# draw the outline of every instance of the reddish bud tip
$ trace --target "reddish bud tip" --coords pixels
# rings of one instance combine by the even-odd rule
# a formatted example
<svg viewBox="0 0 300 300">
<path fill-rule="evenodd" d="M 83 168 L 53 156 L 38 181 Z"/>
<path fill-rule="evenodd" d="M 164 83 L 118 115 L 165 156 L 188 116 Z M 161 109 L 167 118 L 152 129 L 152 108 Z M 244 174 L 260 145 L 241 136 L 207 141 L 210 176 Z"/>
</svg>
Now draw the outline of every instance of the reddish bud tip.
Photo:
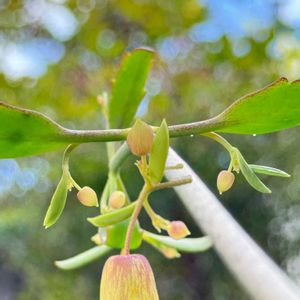
<svg viewBox="0 0 300 300">
<path fill-rule="evenodd" d="M 110 195 L 109 202 L 110 207 L 114 209 L 118 209 L 124 206 L 126 200 L 126 196 L 125 196 L 124 192 L 120 191 L 115 191 Z"/>
<path fill-rule="evenodd" d="M 144 122 L 138 119 L 130 130 L 127 136 L 127 142 L 130 149 L 133 154 L 137 156 L 142 156 L 148 154 L 151 150 L 153 142 L 154 136 L 151 126 L 150 126 Z"/>
<path fill-rule="evenodd" d="M 180 221 L 172 221 L 168 226 L 167 233 L 168 231 L 169 236 L 176 240 L 184 238 L 189 235 L 191 234 L 184 222 Z"/>
<path fill-rule="evenodd" d="M 87 186 L 85 186 L 77 193 L 77 197 L 78 199 L 83 205 L 91 207 L 94 206 L 98 207 L 98 200 L 96 192 L 91 188 Z"/>
<path fill-rule="evenodd" d="M 220 172 L 217 178 L 217 187 L 219 191 L 220 195 L 221 194 L 224 192 L 229 190 L 232 186 L 234 182 L 235 178 L 234 174 L 232 172 L 225 170 L 224 170 Z"/>
<path fill-rule="evenodd" d="M 111 256 L 106 262 L 103 269 L 100 287 L 100 300 L 135 300 L 139 299 L 148 300 L 158 300 L 159 298 L 153 273 L 150 265 L 148 261 L 144 256 L 137 254 L 133 255 L 121 255 Z"/>
</svg>

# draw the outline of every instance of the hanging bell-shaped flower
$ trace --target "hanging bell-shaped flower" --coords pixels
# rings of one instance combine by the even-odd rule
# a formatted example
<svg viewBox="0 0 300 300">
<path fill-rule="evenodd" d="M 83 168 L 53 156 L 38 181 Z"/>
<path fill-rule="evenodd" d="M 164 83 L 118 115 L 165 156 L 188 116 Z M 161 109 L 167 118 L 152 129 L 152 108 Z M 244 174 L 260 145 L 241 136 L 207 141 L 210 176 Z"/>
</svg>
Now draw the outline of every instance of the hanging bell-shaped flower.
<svg viewBox="0 0 300 300">
<path fill-rule="evenodd" d="M 154 276 L 150 265 L 147 259 L 142 255 L 134 254 L 132 255 L 121 255 L 111 256 L 106 262 L 103 269 L 100 287 L 100 300 L 159 300 Z"/>
</svg>

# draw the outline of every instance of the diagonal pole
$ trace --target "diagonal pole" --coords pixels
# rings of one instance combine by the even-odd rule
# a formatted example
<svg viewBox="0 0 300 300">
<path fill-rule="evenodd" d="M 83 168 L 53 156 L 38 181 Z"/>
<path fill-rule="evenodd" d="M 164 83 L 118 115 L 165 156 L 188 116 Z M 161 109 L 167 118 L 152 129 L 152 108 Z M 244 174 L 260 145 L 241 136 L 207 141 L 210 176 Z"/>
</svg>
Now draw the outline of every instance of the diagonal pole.
<svg viewBox="0 0 300 300">
<path fill-rule="evenodd" d="M 170 149 L 168 158 L 167 165 L 175 165 L 180 163 L 184 165 L 183 169 L 174 171 L 169 170 L 165 171 L 165 175 L 168 180 L 173 180 L 180 177 L 191 175 L 194 181 L 190 184 L 173 188 L 177 193 L 197 224 L 205 234 L 209 235 L 213 241 L 215 249 L 231 272 L 254 299 L 265 300 L 300 300 L 300 291 L 294 283 L 264 252 L 251 238 L 229 213 L 215 196 L 188 165 L 174 150 Z"/>
</svg>

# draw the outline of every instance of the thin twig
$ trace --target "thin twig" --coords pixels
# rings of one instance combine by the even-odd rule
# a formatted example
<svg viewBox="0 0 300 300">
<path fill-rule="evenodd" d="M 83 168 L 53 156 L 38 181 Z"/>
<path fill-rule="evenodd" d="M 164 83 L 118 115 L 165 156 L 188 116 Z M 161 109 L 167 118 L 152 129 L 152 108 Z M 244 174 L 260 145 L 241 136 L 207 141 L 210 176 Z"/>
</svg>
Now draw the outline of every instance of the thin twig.
<svg viewBox="0 0 300 300">
<path fill-rule="evenodd" d="M 157 184 L 152 187 L 152 191 L 155 191 L 163 189 L 171 188 L 177 186 L 184 185 L 192 182 L 192 177 L 190 176 L 186 176 L 181 178 L 175 179 L 171 181 L 160 183 Z"/>
<path fill-rule="evenodd" d="M 122 252 L 123 255 L 129 255 L 130 253 L 130 244 L 132 232 L 133 230 L 138 217 L 143 206 L 144 201 L 147 197 L 150 191 L 149 190 L 147 184 L 145 184 L 142 189 L 137 200 L 137 202 L 129 223 L 127 230 L 124 248 Z"/>
</svg>

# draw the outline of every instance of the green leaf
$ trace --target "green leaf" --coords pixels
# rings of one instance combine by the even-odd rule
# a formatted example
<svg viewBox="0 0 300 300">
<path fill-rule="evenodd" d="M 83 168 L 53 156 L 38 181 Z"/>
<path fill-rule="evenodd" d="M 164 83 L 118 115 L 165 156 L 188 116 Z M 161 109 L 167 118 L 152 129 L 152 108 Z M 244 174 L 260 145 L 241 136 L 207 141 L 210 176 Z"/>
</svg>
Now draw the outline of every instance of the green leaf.
<svg viewBox="0 0 300 300">
<path fill-rule="evenodd" d="M 271 193 L 271 190 L 267 187 L 264 184 L 256 175 L 252 169 L 251 169 L 246 161 L 240 152 L 236 147 L 235 149 L 235 158 L 237 161 L 240 169 L 245 178 L 250 185 L 255 189 L 263 193 Z"/>
<path fill-rule="evenodd" d="M 249 167 L 256 173 L 263 174 L 271 176 L 283 177 L 287 178 L 291 176 L 291 175 L 279 169 L 273 168 L 274 167 L 263 166 L 259 165 L 249 164 Z"/>
<path fill-rule="evenodd" d="M 105 245 L 100 245 L 102 246 L 96 246 L 73 257 L 64 260 L 56 261 L 55 260 L 55 265 L 59 268 L 66 271 L 71 270 L 77 269 L 89 264 L 105 255 L 111 251 L 112 249 L 109 247 Z"/>
<path fill-rule="evenodd" d="M 64 147 L 70 143 L 64 137 L 65 129 L 44 115 L 40 113 L 33 111 L 19 108 L 0 102 L 0 158 L 9 158 L 16 157 L 39 154 L 45 152 L 59 149 Z"/>
<path fill-rule="evenodd" d="M 47 211 L 44 221 L 43 225 L 44 225 L 46 229 L 50 227 L 56 223 L 62 213 L 65 206 L 68 191 L 69 185 L 69 176 L 68 172 L 63 172 L 63 174 L 60 180 L 54 193 Z"/>
<path fill-rule="evenodd" d="M 152 61 L 153 55 L 154 54 L 152 50 L 148 49 L 139 48 L 127 54 L 122 61 L 120 68 L 113 86 L 111 99 L 109 102 L 109 118 L 110 128 L 124 128 L 130 125 L 134 117 L 140 103 L 145 94 L 144 87 Z"/>
<path fill-rule="evenodd" d="M 153 183 L 159 183 L 162 179 L 165 167 L 168 154 L 169 144 L 169 135 L 167 123 L 164 119 L 160 127 L 157 131 L 154 140 L 152 148 L 150 153 L 149 160 L 149 170 L 150 178 Z"/>
<path fill-rule="evenodd" d="M 268 86 L 258 91 L 245 96 L 236 101 L 232 105 L 219 115 L 208 122 L 212 125 L 212 131 L 241 134 L 260 134 L 273 132 L 293 127 L 300 124 L 300 81 L 288 82 L 287 78 L 280 78 L 280 79 Z"/>
<path fill-rule="evenodd" d="M 126 236 L 127 230 L 130 220 L 126 220 L 118 224 L 112 226 L 108 226 L 106 230 L 106 245 L 111 246 L 109 247 L 121 249 L 124 247 Z M 141 246 L 142 238 L 142 232 L 139 226 L 138 222 L 136 222 L 136 223 L 133 230 L 130 242 L 130 249 L 136 249 Z"/>
<path fill-rule="evenodd" d="M 168 236 L 164 236 L 151 233 L 147 231 L 145 231 L 143 236 L 144 240 L 150 243 L 154 243 L 154 245 L 158 246 L 158 244 L 162 244 L 169 247 L 174 248 L 179 251 L 184 252 L 194 253 L 201 252 L 205 251 L 212 247 L 212 242 L 210 238 L 206 236 L 199 238 L 186 238 L 178 240 L 176 240 Z"/>
<path fill-rule="evenodd" d="M 131 216 L 135 207 L 136 203 L 136 201 L 132 203 L 131 204 L 117 210 L 115 210 L 111 212 L 94 217 L 88 218 L 87 219 L 90 223 L 97 227 L 105 227 L 111 225 L 113 225 L 125 220 Z"/>
<path fill-rule="evenodd" d="M 235 102 L 227 109 L 219 115 L 211 119 L 191 124 L 181 131 L 174 125 L 170 130 L 171 136 L 186 135 L 193 126 L 197 126 L 199 134 L 214 131 L 242 134 L 258 134 L 272 132 L 300 125 L 300 81 L 288 82 L 285 78 L 281 79 L 261 90 L 243 97 Z M 71 144 L 117 140 L 124 140 L 127 134 L 126 130 L 117 130 L 109 134 L 104 131 L 96 131 L 72 130 L 64 128 L 40 113 L 8 105 L 0 101 L 0 158 L 11 158 L 38 154 L 59 149 Z M 113 98 L 110 104 L 111 120 L 113 126 L 128 126 L 131 122 L 139 102 L 136 100 L 137 90 L 142 90 L 141 78 L 145 81 L 148 69 L 140 73 L 135 72 L 136 78 L 127 74 L 132 64 L 137 69 L 144 64 L 136 62 L 146 60 L 149 66 L 153 53 L 142 49 L 133 52 L 125 59 L 117 79 L 122 78 L 121 83 L 114 88 Z M 131 106 L 130 101 L 134 101 L 135 107 Z M 130 87 L 134 90 L 132 96 Z"/>
</svg>

